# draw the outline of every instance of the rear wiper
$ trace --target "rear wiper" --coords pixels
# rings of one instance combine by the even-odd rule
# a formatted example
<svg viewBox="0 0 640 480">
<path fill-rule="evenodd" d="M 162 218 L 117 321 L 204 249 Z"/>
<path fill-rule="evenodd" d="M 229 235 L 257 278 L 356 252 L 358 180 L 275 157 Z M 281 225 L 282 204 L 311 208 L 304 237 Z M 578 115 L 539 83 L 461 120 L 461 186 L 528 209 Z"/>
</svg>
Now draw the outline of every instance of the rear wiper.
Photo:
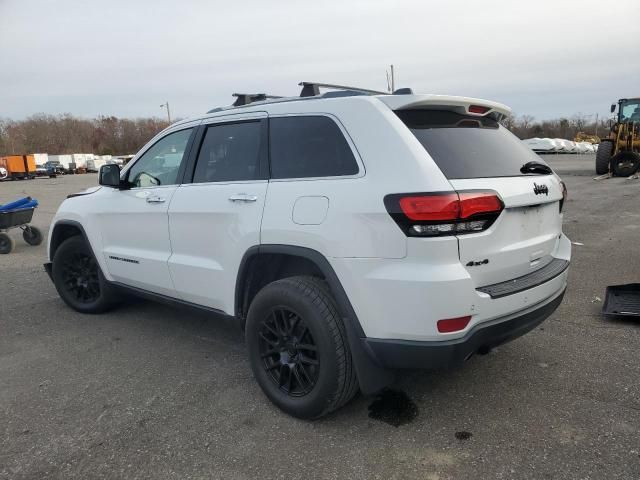
<svg viewBox="0 0 640 480">
<path fill-rule="evenodd" d="M 525 163 L 520 169 L 520 172 L 524 174 L 551 174 L 553 173 L 551 168 L 545 164 L 534 161 Z"/>
</svg>

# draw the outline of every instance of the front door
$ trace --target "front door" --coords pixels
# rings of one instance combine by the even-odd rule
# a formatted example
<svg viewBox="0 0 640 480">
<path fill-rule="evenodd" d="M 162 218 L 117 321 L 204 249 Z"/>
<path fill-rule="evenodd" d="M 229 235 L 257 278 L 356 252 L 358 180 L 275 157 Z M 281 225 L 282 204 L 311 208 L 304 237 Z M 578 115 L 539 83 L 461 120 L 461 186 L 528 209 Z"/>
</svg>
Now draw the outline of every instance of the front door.
<svg viewBox="0 0 640 480">
<path fill-rule="evenodd" d="M 236 275 L 244 252 L 260 242 L 260 227 L 268 183 L 266 114 L 242 115 L 203 125 L 201 138 L 191 183 L 186 182 L 176 189 L 169 210 L 169 226 L 171 238 L 172 254 L 169 260 L 169 269 L 179 296 L 184 300 L 233 314 Z"/>
<path fill-rule="evenodd" d="M 145 290 L 171 296 L 176 294 L 168 269 L 167 262 L 171 252 L 168 225 L 168 207 L 182 178 L 188 152 L 195 129 L 191 127 L 169 133 L 160 139 L 144 152 L 126 172 L 125 177 L 131 188 L 122 190 L 113 189 L 105 199 L 105 208 L 98 216 L 103 243 L 103 254 L 108 271 L 115 281 Z"/>
</svg>

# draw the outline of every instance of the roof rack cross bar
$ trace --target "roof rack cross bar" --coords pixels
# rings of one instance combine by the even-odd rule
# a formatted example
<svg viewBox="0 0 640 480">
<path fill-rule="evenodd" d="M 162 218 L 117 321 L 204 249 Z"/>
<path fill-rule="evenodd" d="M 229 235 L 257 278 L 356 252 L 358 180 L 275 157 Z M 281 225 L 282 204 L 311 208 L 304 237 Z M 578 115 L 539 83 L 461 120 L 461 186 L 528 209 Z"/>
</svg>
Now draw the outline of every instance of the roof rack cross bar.
<svg viewBox="0 0 640 480">
<path fill-rule="evenodd" d="M 300 94 L 300 97 L 316 96 L 320 94 L 320 88 L 325 88 L 341 90 L 346 90 L 365 93 L 375 95 L 385 95 L 389 93 L 380 91 L 361 88 L 341 85 L 319 83 L 315 82 L 300 82 L 298 85 L 304 87 L 303 88 Z"/>
<path fill-rule="evenodd" d="M 279 96 L 270 95 L 263 93 L 233 93 L 233 95 L 236 99 L 233 104 L 234 107 L 240 106 L 247 105 L 254 102 L 261 101 L 268 99 L 272 99 L 283 98 Z"/>
</svg>

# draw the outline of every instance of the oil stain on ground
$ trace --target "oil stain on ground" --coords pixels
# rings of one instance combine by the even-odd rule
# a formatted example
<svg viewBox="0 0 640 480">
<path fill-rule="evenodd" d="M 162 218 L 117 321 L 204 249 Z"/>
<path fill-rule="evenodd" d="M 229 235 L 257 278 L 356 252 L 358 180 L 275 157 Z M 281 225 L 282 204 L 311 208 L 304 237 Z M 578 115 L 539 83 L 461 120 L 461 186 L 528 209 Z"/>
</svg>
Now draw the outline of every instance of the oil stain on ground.
<svg viewBox="0 0 640 480">
<path fill-rule="evenodd" d="M 376 395 L 375 399 L 368 407 L 369 412 L 368 416 L 373 419 L 381 421 L 396 427 L 412 422 L 417 416 L 419 412 L 417 405 L 403 392 L 390 389 L 385 389 Z"/>
</svg>

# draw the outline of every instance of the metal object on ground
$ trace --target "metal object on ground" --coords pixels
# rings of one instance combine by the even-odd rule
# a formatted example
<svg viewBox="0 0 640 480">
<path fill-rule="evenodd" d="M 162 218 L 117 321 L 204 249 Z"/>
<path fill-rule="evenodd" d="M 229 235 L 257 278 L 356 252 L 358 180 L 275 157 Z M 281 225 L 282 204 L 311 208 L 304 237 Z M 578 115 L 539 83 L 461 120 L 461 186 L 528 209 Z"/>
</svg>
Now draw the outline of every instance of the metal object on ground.
<svg viewBox="0 0 640 480">
<path fill-rule="evenodd" d="M 640 317 L 640 284 L 636 283 L 632 284 L 607 286 L 605 301 L 602 310 L 603 315 L 620 316 L 629 316 Z"/>
</svg>

